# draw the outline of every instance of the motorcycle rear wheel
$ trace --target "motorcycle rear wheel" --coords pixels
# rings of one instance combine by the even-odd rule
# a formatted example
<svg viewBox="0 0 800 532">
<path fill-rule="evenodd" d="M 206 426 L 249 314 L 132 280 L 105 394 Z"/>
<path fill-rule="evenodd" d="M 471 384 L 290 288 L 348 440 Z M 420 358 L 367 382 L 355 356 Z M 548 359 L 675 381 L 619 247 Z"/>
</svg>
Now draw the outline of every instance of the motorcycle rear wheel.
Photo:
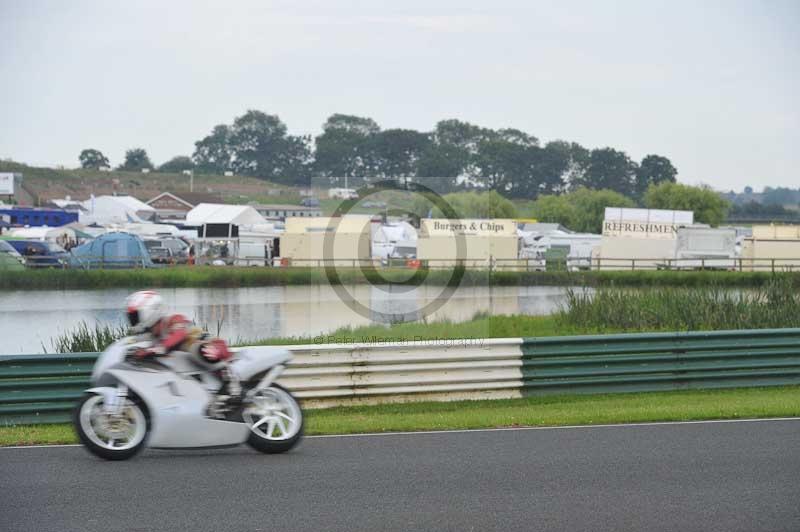
<svg viewBox="0 0 800 532">
<path fill-rule="evenodd" d="M 302 438 L 304 423 L 302 410 L 298 401 L 288 390 L 277 384 L 272 385 L 256 394 L 249 405 L 244 410 L 242 415 L 250 430 L 247 444 L 258 451 L 269 454 L 274 454 L 286 452 L 293 448 Z"/>
<path fill-rule="evenodd" d="M 80 401 L 73 412 L 73 426 L 81 442 L 89 452 L 99 457 L 109 460 L 124 460 L 132 457 L 140 451 L 145 445 L 150 426 L 149 421 L 145 407 L 136 399 L 127 398 L 120 414 L 116 416 L 111 416 L 103 411 L 104 398 L 100 394 L 88 393 Z"/>
</svg>

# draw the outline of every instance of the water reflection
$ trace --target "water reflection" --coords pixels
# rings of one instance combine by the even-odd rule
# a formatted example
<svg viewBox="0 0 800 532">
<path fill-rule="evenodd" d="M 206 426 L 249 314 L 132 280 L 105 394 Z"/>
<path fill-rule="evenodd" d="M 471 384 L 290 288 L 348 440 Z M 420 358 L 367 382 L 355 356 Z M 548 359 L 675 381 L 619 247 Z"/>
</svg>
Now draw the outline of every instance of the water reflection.
<svg viewBox="0 0 800 532">
<path fill-rule="evenodd" d="M 331 331 L 339 327 L 364 325 L 373 321 L 355 312 L 342 302 L 330 286 L 284 286 L 245 288 L 181 288 L 160 290 L 171 311 L 182 313 L 213 333 L 235 342 L 279 336 L 310 336 Z M 64 290 L 0 292 L 0 353 L 5 354 L 41 352 L 52 349 L 52 338 L 74 328 L 83 321 L 90 323 L 117 324 L 122 322 L 124 300 L 130 291 L 125 288 L 99 291 Z M 412 290 L 394 290 L 389 286 L 380 287 L 360 285 L 348 288 L 350 297 L 377 312 L 406 319 L 415 318 L 430 321 L 446 318 L 455 321 L 469 320 L 478 312 L 493 314 L 524 314 L 543 315 L 551 313 L 563 302 L 565 289 L 558 287 L 462 287 L 440 308 L 430 316 L 421 316 L 419 310 L 441 294 L 441 287 L 422 286 Z"/>
</svg>

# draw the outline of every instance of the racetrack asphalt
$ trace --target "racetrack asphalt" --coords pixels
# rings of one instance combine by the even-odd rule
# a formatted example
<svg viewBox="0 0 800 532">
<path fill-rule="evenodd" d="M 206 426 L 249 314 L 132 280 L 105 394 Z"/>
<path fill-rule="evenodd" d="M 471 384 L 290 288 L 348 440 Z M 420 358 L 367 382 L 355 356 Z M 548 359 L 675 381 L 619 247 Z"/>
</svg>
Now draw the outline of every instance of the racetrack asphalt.
<svg viewBox="0 0 800 532">
<path fill-rule="evenodd" d="M 147 451 L 126 462 L 105 462 L 75 446 L 0 449 L 0 531 L 283 531 L 529 531 L 540 530 L 599 531 L 800 531 L 800 419 L 730 422 L 654 424 L 569 428 L 447 432 L 307 438 L 292 452 L 282 455 L 262 455 L 246 447 L 209 451 Z"/>
</svg>

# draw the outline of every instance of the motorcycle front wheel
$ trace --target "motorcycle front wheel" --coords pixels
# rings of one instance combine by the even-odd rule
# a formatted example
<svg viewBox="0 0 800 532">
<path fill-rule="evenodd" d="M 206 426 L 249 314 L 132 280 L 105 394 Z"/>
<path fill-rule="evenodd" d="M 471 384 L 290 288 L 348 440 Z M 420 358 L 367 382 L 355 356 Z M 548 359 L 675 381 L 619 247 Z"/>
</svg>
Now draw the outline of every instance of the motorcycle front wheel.
<svg viewBox="0 0 800 532">
<path fill-rule="evenodd" d="M 260 391 L 253 396 L 243 411 L 242 416 L 245 422 L 250 427 L 250 433 L 247 442 L 251 447 L 261 452 L 271 454 L 282 453 L 291 449 L 300 441 L 303 431 L 303 416 L 301 408 L 297 400 L 288 390 L 277 384 L 272 385 Z"/>
<path fill-rule="evenodd" d="M 83 397 L 74 410 L 73 421 L 74 427 L 81 442 L 93 455 L 109 460 L 124 460 L 130 458 L 140 451 L 144 446 L 149 427 L 149 422 L 145 409 L 139 401 L 126 398 L 122 406 L 117 413 L 106 412 L 103 395 L 89 393 Z"/>
</svg>

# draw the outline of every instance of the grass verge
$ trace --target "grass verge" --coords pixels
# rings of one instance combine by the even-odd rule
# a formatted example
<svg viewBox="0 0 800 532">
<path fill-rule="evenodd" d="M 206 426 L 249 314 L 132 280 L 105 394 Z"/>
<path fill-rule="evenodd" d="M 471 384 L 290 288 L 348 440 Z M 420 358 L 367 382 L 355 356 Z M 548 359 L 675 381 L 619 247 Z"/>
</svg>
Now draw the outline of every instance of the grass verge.
<svg viewBox="0 0 800 532">
<path fill-rule="evenodd" d="M 554 395 L 519 399 L 446 402 L 429 402 L 333 408 L 306 411 L 306 433 L 310 435 L 493 428 L 502 427 L 586 425 L 617 423 L 782 417 L 800 417 L 800 386 L 780 387 L 591 395 Z M 75 443 L 76 438 L 69 424 L 0 427 L 0 446 Z"/>
</svg>

